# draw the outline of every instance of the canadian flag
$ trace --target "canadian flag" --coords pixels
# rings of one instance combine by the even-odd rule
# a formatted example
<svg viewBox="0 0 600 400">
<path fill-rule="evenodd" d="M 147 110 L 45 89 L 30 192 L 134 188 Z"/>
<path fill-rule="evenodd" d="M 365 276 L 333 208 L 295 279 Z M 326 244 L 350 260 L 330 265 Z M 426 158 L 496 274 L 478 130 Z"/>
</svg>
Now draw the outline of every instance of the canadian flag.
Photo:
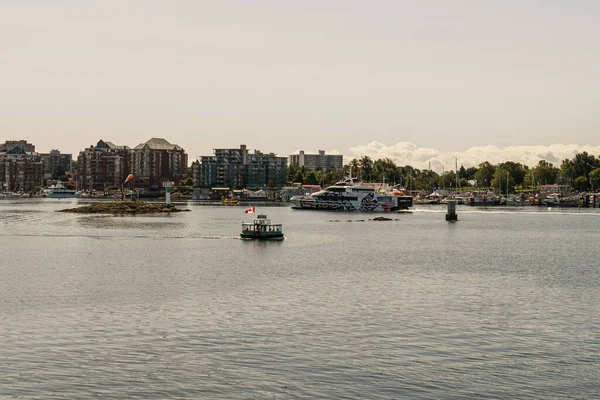
<svg viewBox="0 0 600 400">
<path fill-rule="evenodd" d="M 255 212 L 255 208 L 254 206 L 245 210 L 245 214 L 255 213 L 253 212 Z"/>
</svg>

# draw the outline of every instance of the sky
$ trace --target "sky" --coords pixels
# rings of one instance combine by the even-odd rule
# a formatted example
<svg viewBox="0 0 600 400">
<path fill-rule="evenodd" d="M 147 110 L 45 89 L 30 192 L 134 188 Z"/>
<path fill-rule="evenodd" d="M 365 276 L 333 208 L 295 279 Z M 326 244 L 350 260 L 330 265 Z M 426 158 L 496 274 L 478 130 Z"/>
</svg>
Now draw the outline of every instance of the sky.
<svg viewBox="0 0 600 400">
<path fill-rule="evenodd" d="M 286 156 L 300 149 L 315 152 L 320 149 L 351 157 L 391 157 L 400 164 L 453 168 L 455 156 L 462 165 L 475 164 L 489 158 L 534 163 L 540 154 L 561 159 L 585 148 L 600 156 L 600 2 L 593 0 L 388 0 L 216 0 L 130 0 L 83 1 L 79 0 L 0 0 L 0 140 L 27 139 L 42 153 L 54 148 L 74 154 L 102 139 L 133 147 L 153 137 L 162 137 L 185 148 L 191 161 L 218 148 L 247 147 Z"/>
</svg>

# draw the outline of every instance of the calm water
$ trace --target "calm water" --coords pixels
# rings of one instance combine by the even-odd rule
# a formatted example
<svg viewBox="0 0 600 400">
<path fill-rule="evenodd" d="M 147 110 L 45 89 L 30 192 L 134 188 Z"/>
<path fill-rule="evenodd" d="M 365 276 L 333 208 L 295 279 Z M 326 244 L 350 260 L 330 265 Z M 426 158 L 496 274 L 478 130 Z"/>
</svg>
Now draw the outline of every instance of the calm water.
<svg viewBox="0 0 600 400">
<path fill-rule="evenodd" d="M 409 214 L 393 214 L 394 222 L 372 222 L 366 214 L 338 214 L 292 210 L 284 207 L 262 208 L 276 222 L 284 223 L 285 242 L 258 243 L 238 240 L 244 207 L 212 207 L 189 204 L 190 212 L 171 216 L 127 217 L 74 215 L 53 212 L 77 204 L 75 200 L 0 200 L 0 397 L 49 399 L 76 398 L 313 399 L 481 399 L 600 399 L 600 211 L 556 210 L 529 208 L 512 210 L 459 208 L 459 223 L 446 224 L 443 208 L 420 208 Z"/>
</svg>

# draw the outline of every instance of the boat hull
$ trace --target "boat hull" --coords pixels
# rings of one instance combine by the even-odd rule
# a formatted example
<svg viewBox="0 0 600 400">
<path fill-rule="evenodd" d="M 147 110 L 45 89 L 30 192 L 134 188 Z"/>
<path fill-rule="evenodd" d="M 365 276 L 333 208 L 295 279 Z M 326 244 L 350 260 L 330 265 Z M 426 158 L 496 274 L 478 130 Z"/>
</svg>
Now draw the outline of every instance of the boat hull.
<svg viewBox="0 0 600 400">
<path fill-rule="evenodd" d="M 512 206 L 516 207 L 519 206 L 524 206 L 524 202 L 522 202 L 514 200 L 507 200 L 504 205 L 507 206 Z"/>
<path fill-rule="evenodd" d="M 567 208 L 569 207 L 574 208 L 579 207 L 581 206 L 579 201 L 563 201 L 556 203 L 558 202 L 556 202 L 547 201 L 543 204 L 548 207 L 554 207 Z"/>
<path fill-rule="evenodd" d="M 280 232 L 267 232 L 251 231 L 246 232 L 242 232 L 239 236 L 243 239 L 260 240 L 284 240 L 284 235 Z"/>
<path fill-rule="evenodd" d="M 375 198 L 368 198 L 361 201 L 354 201 L 341 199 L 339 200 L 325 200 L 316 198 L 309 196 L 295 196 L 290 199 L 292 209 L 299 209 L 325 211 L 382 212 L 388 212 L 393 211 L 406 210 L 412 207 L 412 197 L 408 196 L 393 196 L 391 201 L 385 202 L 380 202 Z"/>
<path fill-rule="evenodd" d="M 52 194 L 48 194 L 44 197 L 49 198 L 78 198 L 80 197 L 80 193 L 75 193 L 71 194 L 67 193 L 50 193 Z"/>
</svg>

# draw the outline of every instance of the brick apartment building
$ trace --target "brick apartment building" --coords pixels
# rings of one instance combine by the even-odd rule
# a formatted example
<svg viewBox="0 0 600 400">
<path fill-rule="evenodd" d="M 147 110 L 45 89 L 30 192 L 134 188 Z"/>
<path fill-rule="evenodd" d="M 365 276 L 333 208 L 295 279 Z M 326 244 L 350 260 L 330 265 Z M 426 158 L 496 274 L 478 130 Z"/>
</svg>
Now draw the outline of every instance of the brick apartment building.
<svg viewBox="0 0 600 400">
<path fill-rule="evenodd" d="M 77 174 L 78 188 L 86 190 L 102 190 L 107 187 L 116 186 L 120 187 L 130 173 L 134 173 L 134 179 L 129 184 L 137 188 L 151 190 L 161 190 L 163 181 L 173 181 L 178 182 L 187 174 L 187 155 L 182 147 L 170 143 L 166 140 L 161 138 L 153 138 L 133 148 L 126 146 L 119 146 L 107 141 L 100 140 L 96 146 L 92 146 L 80 152 L 77 161 Z"/>
<path fill-rule="evenodd" d="M 131 165 L 134 176 L 134 186 L 154 190 L 162 189 L 162 182 L 167 181 L 173 181 L 177 183 L 187 175 L 187 167 L 188 157 L 183 148 L 162 138 L 153 138 L 145 142 L 140 144 L 131 150 Z"/>
<path fill-rule="evenodd" d="M 0 190 L 4 191 L 25 192 L 30 192 L 43 185 L 43 162 L 39 154 L 35 152 L 35 146 L 29 144 L 25 141 L 11 141 L 0 145 Z"/>
<path fill-rule="evenodd" d="M 95 146 L 91 146 L 80 152 L 77 161 L 77 172 L 76 177 L 78 190 L 95 190 L 99 191 L 103 190 L 107 187 L 115 186 L 120 187 L 122 183 L 131 172 L 130 161 L 130 148 L 126 146 L 118 146 L 111 142 L 100 140 Z"/>
</svg>

